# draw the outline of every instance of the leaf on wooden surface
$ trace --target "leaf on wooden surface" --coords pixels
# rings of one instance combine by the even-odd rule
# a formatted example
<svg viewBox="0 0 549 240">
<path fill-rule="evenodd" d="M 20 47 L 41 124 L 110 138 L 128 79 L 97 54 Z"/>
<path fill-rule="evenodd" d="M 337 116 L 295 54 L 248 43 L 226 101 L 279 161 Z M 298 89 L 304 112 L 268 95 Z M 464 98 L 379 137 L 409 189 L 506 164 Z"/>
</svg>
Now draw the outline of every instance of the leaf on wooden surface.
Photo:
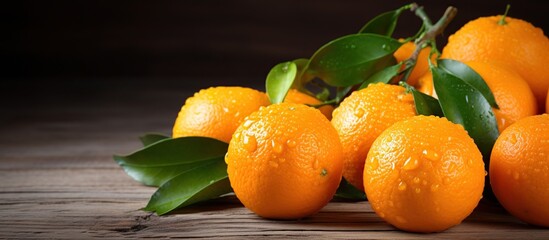
<svg viewBox="0 0 549 240">
<path fill-rule="evenodd" d="M 174 210 L 180 208 L 199 202 L 212 199 L 220 196 L 224 194 L 232 192 L 227 173 L 227 167 L 223 159 L 218 159 L 195 168 L 179 175 L 162 184 L 158 190 L 153 195 L 144 210 L 156 212 L 159 216 Z"/>
<path fill-rule="evenodd" d="M 147 146 L 127 156 L 114 156 L 114 160 L 126 171 L 126 173 L 136 180 L 146 185 L 155 186 L 159 186 L 170 179 L 182 173 L 213 161 L 223 160 L 228 147 L 227 143 L 212 138 L 202 137 L 184 137 L 180 138 L 167 138 Z"/>
</svg>

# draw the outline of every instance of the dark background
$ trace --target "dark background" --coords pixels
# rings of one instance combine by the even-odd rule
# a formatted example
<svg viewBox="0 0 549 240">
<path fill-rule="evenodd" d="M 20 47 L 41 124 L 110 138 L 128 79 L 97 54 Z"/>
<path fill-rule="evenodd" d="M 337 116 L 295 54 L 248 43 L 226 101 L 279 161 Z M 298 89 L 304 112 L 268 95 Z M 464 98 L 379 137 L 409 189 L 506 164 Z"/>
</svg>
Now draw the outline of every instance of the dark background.
<svg viewBox="0 0 549 240">
<path fill-rule="evenodd" d="M 140 94 L 146 99 L 148 92 L 137 90 L 167 88 L 181 93 L 178 101 L 167 107 L 172 111 L 175 105 L 180 106 L 185 98 L 198 89 L 213 85 L 243 85 L 262 89 L 266 75 L 271 67 L 280 62 L 302 57 L 309 57 L 322 45 L 335 38 L 356 32 L 371 18 L 383 12 L 395 9 L 410 2 L 397 0 L 374 1 L 356 0 L 342 0 L 294 1 L 288 0 L 266 1 L 238 0 L 130 1 L 3 1 L 0 5 L 0 25 L 3 33 L 0 39 L 1 68 L 0 108 L 4 108 L 3 123 L 20 119 L 15 117 L 5 117 L 15 113 L 28 112 L 69 103 L 93 105 L 95 100 L 107 97 L 113 102 Z M 511 3 L 510 16 L 524 19 L 549 32 L 548 19 L 549 1 L 511 0 L 457 1 L 417 1 L 435 21 L 442 15 L 447 6 L 452 5 L 458 8 L 457 16 L 447 29 L 444 36 L 438 38 L 438 43 L 442 48 L 448 36 L 468 21 L 483 16 L 503 14 L 506 4 Z M 411 13 L 404 13 L 397 27 L 396 37 L 406 37 L 416 33 L 421 22 Z"/>
</svg>

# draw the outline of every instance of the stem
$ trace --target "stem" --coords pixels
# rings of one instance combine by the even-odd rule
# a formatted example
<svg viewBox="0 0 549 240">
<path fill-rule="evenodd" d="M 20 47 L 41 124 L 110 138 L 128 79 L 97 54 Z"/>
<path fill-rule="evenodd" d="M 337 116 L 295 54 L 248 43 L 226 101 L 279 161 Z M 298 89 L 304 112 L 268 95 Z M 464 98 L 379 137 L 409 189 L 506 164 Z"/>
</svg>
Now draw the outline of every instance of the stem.
<svg viewBox="0 0 549 240">
<path fill-rule="evenodd" d="M 406 81 L 416 63 L 418 56 L 420 52 L 425 46 L 428 42 L 436 51 L 435 39 L 437 35 L 442 34 L 444 30 L 453 19 L 457 13 L 457 8 L 451 6 L 447 8 L 443 16 L 433 25 L 431 21 L 423 9 L 423 7 L 416 4 L 412 4 L 411 10 L 421 19 L 426 30 L 420 37 L 415 40 L 416 47 L 414 51 L 410 57 L 406 61 L 406 65 L 407 69 L 403 78 L 402 81 Z"/>
<path fill-rule="evenodd" d="M 446 10 L 443 16 L 433 25 L 421 7 L 414 12 L 423 20 L 427 30 L 420 38 L 416 40 L 416 48 L 414 52 L 411 57 L 416 60 L 419 53 L 423 47 L 424 44 L 430 41 L 434 41 L 436 36 L 443 33 L 444 30 L 453 19 L 457 13 L 457 8 L 450 6 Z"/>
<path fill-rule="evenodd" d="M 504 19 L 507 17 L 510 7 L 510 4 L 507 4 L 506 9 L 504 14 L 498 22 L 498 25 L 506 25 L 507 23 L 508 22 Z"/>
</svg>

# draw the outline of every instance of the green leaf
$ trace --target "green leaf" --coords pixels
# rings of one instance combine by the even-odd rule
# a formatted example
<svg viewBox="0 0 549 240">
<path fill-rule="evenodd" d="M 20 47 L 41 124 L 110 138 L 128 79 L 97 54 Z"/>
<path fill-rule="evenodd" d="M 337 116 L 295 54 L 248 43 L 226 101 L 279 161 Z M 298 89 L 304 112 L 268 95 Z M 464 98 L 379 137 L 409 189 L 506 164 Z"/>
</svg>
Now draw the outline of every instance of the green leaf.
<svg viewBox="0 0 549 240">
<path fill-rule="evenodd" d="M 296 77 L 293 82 L 291 88 L 297 89 L 303 92 L 305 92 L 305 85 L 313 79 L 315 77 L 306 73 L 306 69 L 307 69 L 309 63 L 309 59 L 303 58 L 299 58 L 292 61 L 296 64 L 297 69 L 297 73 Z"/>
<path fill-rule="evenodd" d="M 473 139 L 483 155 L 485 160 L 489 159 L 492 147 L 499 134 L 495 117 L 490 105 L 481 92 L 469 84 L 468 81 L 453 75 L 441 68 L 436 67 L 431 69 L 433 75 L 434 87 L 439 99 L 440 105 L 445 117 L 454 123 L 461 124 Z"/>
<path fill-rule="evenodd" d="M 356 188 L 345 180 L 343 177 L 338 188 L 335 194 L 335 197 L 343 199 L 350 200 L 359 201 L 366 200 L 366 196 L 364 192 Z"/>
<path fill-rule="evenodd" d="M 268 74 L 266 81 L 266 88 L 271 104 L 282 103 L 288 91 L 292 85 L 297 74 L 297 67 L 296 63 L 290 61 L 278 64 L 272 68 Z"/>
<path fill-rule="evenodd" d="M 178 208 L 181 208 L 195 203 L 212 199 L 220 196 L 224 194 L 232 192 L 227 173 L 227 167 L 223 159 L 219 159 L 186 172 L 175 177 L 163 184 L 152 196 L 144 210 L 156 212 L 158 215 L 162 215 Z"/>
<path fill-rule="evenodd" d="M 127 174 L 136 180 L 146 185 L 155 186 L 159 186 L 170 179 L 184 172 L 208 163 L 212 161 L 223 160 L 229 144 L 215 139 L 203 137 L 184 137 L 173 139 L 169 138 L 161 140 L 131 154 L 126 156 L 114 156 L 114 160 L 124 169 Z"/>
<path fill-rule="evenodd" d="M 398 9 L 391 11 L 386 12 L 379 15 L 374 18 L 367 23 L 360 29 L 359 33 L 372 33 L 386 36 L 390 37 L 393 33 L 397 23 L 399 17 L 404 10 L 408 8 L 408 6 L 405 6 Z"/>
<path fill-rule="evenodd" d="M 392 53 L 402 44 L 395 39 L 375 34 L 355 34 L 339 38 L 328 43 L 319 49 L 313 56 L 310 61 L 307 71 L 311 74 L 320 78 L 326 83 L 332 86 L 346 87 L 363 82 L 375 73 L 389 66 L 394 64 L 395 60 Z"/>
<path fill-rule="evenodd" d="M 415 89 L 413 89 L 412 92 L 414 99 L 415 107 L 416 109 L 416 113 L 420 115 L 427 115 L 425 116 L 433 115 L 441 117 L 445 116 L 444 115 L 439 102 L 436 98 L 433 97 L 418 91 Z"/>
<path fill-rule="evenodd" d="M 162 140 L 169 138 L 170 137 L 166 136 L 160 134 L 150 133 L 152 134 L 147 134 L 140 137 L 140 139 L 143 145 L 146 146 L 150 145 L 159 141 Z"/>
<path fill-rule="evenodd" d="M 386 68 L 374 74 L 369 78 L 365 81 L 362 84 L 359 88 L 359 90 L 367 87 L 369 84 L 374 83 L 380 82 L 385 83 L 389 83 L 392 79 L 398 75 L 402 66 L 404 62 L 401 62 L 394 65 Z"/>
<path fill-rule="evenodd" d="M 471 68 L 465 64 L 461 62 L 455 60 L 449 59 L 439 59 L 437 62 L 438 67 L 439 67 L 465 81 L 480 92 L 484 96 L 491 106 L 495 108 L 499 108 L 493 95 L 490 89 L 481 76 Z"/>
</svg>

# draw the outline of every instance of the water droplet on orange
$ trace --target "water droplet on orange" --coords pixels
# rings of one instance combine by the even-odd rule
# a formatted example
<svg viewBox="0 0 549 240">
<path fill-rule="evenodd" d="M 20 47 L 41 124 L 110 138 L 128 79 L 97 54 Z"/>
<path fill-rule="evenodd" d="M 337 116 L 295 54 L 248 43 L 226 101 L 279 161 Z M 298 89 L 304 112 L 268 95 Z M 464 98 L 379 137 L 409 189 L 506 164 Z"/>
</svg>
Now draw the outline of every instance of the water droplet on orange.
<svg viewBox="0 0 549 240">
<path fill-rule="evenodd" d="M 281 163 L 283 163 L 287 160 L 284 158 L 280 158 L 277 160 Z"/>
<path fill-rule="evenodd" d="M 404 93 L 397 96 L 397 98 L 398 100 L 404 102 L 411 103 L 415 100 L 413 100 L 413 95 L 411 94 L 406 94 Z"/>
<path fill-rule="evenodd" d="M 254 122 L 255 121 L 250 120 L 246 120 L 242 125 L 244 129 L 248 129 Z"/>
<path fill-rule="evenodd" d="M 257 141 L 255 137 L 254 136 L 244 135 L 243 140 L 244 148 L 249 151 L 252 152 L 256 150 L 257 146 Z"/>
<path fill-rule="evenodd" d="M 415 194 L 416 192 L 417 194 L 421 193 L 421 189 L 419 188 L 415 188 L 414 192 L 415 190 Z"/>
<path fill-rule="evenodd" d="M 422 151 L 422 155 L 427 159 L 432 161 L 436 161 L 440 159 L 440 155 L 437 153 L 433 151 L 430 151 L 426 149 Z"/>
<path fill-rule="evenodd" d="M 241 136 L 241 132 L 236 132 L 234 136 L 234 138 L 238 140 L 238 138 L 239 140 Z"/>
<path fill-rule="evenodd" d="M 401 181 L 398 186 L 398 190 L 403 191 L 405 191 L 407 188 L 407 184 L 405 182 Z"/>
<path fill-rule="evenodd" d="M 417 183 L 416 184 L 420 182 L 422 180 L 418 177 L 414 177 L 413 179 L 413 183 Z"/>
<path fill-rule="evenodd" d="M 277 168 L 279 165 L 277 162 L 273 161 L 269 161 L 269 165 L 274 168 Z"/>
<path fill-rule="evenodd" d="M 371 170 L 376 170 L 379 166 L 379 160 L 378 162 L 377 158 L 371 158 L 371 160 L 369 162 L 368 166 L 369 166 Z"/>
<path fill-rule="evenodd" d="M 359 108 L 360 109 L 356 109 L 354 112 L 354 115 L 359 118 L 361 118 L 364 114 L 365 113 L 363 109 Z"/>
<path fill-rule="evenodd" d="M 273 151 L 274 152 L 280 154 L 278 153 L 282 153 L 283 149 L 283 145 L 274 140 L 271 140 L 271 144 Z"/>
<path fill-rule="evenodd" d="M 404 170 L 413 170 L 418 168 L 419 166 L 419 160 L 415 158 L 409 157 L 405 162 L 402 168 Z"/>
<path fill-rule="evenodd" d="M 382 212 L 380 212 L 378 213 L 379 217 L 384 218 L 385 218 L 385 214 Z"/>
<path fill-rule="evenodd" d="M 439 189 L 440 185 L 438 184 L 432 184 L 430 188 L 431 192 L 435 192 Z"/>
<path fill-rule="evenodd" d="M 286 141 L 287 146 L 291 148 L 295 147 L 297 143 L 295 143 L 297 142 L 291 139 L 290 139 Z"/>
</svg>

